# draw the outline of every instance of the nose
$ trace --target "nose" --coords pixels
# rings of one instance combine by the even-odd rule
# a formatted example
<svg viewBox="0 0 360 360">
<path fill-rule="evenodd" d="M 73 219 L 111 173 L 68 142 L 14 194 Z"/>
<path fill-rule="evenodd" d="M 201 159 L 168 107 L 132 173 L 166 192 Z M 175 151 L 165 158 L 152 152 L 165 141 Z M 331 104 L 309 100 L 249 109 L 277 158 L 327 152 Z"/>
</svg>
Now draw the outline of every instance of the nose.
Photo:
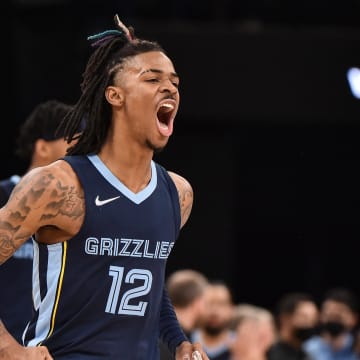
<svg viewBox="0 0 360 360">
<path fill-rule="evenodd" d="M 162 92 L 168 92 L 172 94 L 174 94 L 178 93 L 178 87 L 170 80 L 172 79 L 167 79 L 162 82 L 160 90 Z"/>
</svg>

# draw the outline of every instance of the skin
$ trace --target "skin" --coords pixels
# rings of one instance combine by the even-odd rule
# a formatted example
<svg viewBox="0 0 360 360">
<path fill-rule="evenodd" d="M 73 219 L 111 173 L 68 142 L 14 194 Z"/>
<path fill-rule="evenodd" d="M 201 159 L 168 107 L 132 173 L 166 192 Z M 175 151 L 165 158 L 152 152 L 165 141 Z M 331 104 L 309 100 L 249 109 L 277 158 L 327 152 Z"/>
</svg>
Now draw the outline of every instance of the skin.
<svg viewBox="0 0 360 360">
<path fill-rule="evenodd" d="M 47 141 L 43 139 L 39 139 L 35 142 L 34 147 L 34 151 L 32 157 L 31 163 L 29 166 L 28 171 L 36 167 L 40 166 L 44 166 L 49 164 L 65 155 L 68 148 L 73 145 L 74 142 L 70 143 L 70 144 L 65 141 L 66 140 L 61 138 L 55 140 Z"/>
<path fill-rule="evenodd" d="M 322 305 L 320 315 L 320 319 L 322 322 L 333 321 L 339 321 L 343 323 L 349 331 L 355 328 L 358 322 L 358 313 L 353 312 L 346 304 L 329 299 L 324 301 Z M 341 334 L 336 337 L 332 337 L 324 332 L 322 335 L 325 340 L 329 343 L 332 348 L 336 350 L 342 348 L 346 340 L 346 334 Z"/>
<path fill-rule="evenodd" d="M 37 359 L 53 359 L 45 346 L 24 348 L 18 344 L 15 340 L 6 330 L 2 322 L 0 320 L 0 359 L 30 359 L 28 360 Z M 50 141 L 47 141 L 43 139 L 38 139 L 35 143 L 31 160 L 27 172 L 38 167 L 47 165 L 55 161 L 66 154 L 67 148 L 72 145 L 72 143 L 68 144 L 64 139 L 58 139 Z"/>
<path fill-rule="evenodd" d="M 257 315 L 250 315 L 245 317 L 236 328 L 236 333 L 234 341 L 230 346 L 231 352 L 231 360 L 266 360 L 266 353 L 270 346 L 275 341 L 276 335 L 274 324 L 271 315 L 265 314 L 261 315 L 260 313 Z"/>
<path fill-rule="evenodd" d="M 283 314 L 280 318 L 280 337 L 285 341 L 292 345 L 295 348 L 301 348 L 302 342 L 295 337 L 293 331 L 294 327 L 307 327 L 311 328 L 317 325 L 319 318 L 319 312 L 317 307 L 315 303 L 311 301 L 301 301 L 297 306 L 293 314 Z"/>
<path fill-rule="evenodd" d="M 204 297 L 205 308 L 201 322 L 201 327 L 204 327 L 200 331 L 202 340 L 206 345 L 208 347 L 215 347 L 220 344 L 227 343 L 229 338 L 229 325 L 233 315 L 234 307 L 229 289 L 222 284 L 212 284 L 207 287 Z M 216 335 L 209 335 L 204 329 L 206 326 L 222 330 Z"/>
<path fill-rule="evenodd" d="M 112 120 L 105 143 L 98 155 L 115 176 L 132 192 L 137 193 L 146 187 L 151 177 L 150 163 L 155 151 L 166 146 L 172 131 L 162 130 L 157 117 L 157 110 L 162 102 L 170 103 L 174 107 L 173 116 L 174 118 L 179 105 L 178 79 L 171 60 L 161 52 L 156 51 L 137 55 L 127 60 L 122 68 L 115 77 L 114 85 L 108 87 L 105 92 L 105 97 L 112 107 Z M 78 232 L 83 222 L 85 213 L 84 193 L 76 175 L 68 163 L 58 160 L 46 166 L 34 168 L 26 174 L 15 188 L 8 202 L 0 211 L 0 264 L 7 260 L 28 238 L 31 234 L 35 234 L 38 243 L 53 244 L 69 240 Z M 188 181 L 176 173 L 169 172 L 178 190 L 181 213 L 181 228 L 190 216 L 193 200 L 193 190 Z M 2 324 L 0 324 L 0 348 L 15 348 L 20 355 L 16 357 L 2 357 L 6 359 L 30 359 L 29 352 L 33 350 L 4 340 L 8 335 Z M 192 359 L 194 350 L 200 351 L 203 360 L 209 360 L 200 345 L 184 342 L 177 347 L 176 360 Z M 32 359 L 45 359 L 43 353 L 44 349 L 39 349 L 39 356 Z"/>
</svg>

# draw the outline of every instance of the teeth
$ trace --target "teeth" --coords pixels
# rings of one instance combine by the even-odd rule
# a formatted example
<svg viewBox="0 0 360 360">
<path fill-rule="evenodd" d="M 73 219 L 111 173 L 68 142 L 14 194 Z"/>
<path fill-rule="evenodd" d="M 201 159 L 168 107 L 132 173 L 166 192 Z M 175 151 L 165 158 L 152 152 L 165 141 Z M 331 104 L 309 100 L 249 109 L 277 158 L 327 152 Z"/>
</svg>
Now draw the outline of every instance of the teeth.
<svg viewBox="0 0 360 360">
<path fill-rule="evenodd" d="M 170 109 L 174 109 L 174 106 L 172 104 L 164 103 L 166 104 L 162 104 L 161 107 L 165 107 Z"/>
</svg>

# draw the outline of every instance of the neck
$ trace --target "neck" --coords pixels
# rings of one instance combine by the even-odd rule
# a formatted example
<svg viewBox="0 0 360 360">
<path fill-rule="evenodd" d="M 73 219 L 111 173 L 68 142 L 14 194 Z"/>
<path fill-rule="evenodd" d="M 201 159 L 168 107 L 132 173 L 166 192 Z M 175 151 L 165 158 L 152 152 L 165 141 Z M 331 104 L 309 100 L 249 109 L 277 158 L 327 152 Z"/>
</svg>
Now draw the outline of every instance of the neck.
<svg viewBox="0 0 360 360">
<path fill-rule="evenodd" d="M 151 178 L 151 163 L 153 152 L 151 151 L 144 152 L 134 151 L 134 149 L 130 149 L 123 146 L 119 149 L 115 147 L 105 146 L 98 155 L 100 158 L 113 174 L 130 190 L 135 193 L 139 192 L 147 186 Z"/>
<path fill-rule="evenodd" d="M 284 330 L 280 332 L 280 339 L 291 346 L 296 349 L 300 349 L 302 344 L 301 341 L 293 337 L 291 331 Z"/>
</svg>

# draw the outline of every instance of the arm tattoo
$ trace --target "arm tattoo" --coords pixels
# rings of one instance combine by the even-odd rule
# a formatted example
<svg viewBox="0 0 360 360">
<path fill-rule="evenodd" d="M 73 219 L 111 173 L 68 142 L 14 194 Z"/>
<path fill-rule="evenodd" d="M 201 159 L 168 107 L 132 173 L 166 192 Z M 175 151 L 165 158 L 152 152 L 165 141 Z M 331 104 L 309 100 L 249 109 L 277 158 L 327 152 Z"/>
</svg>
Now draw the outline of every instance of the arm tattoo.
<svg viewBox="0 0 360 360">
<path fill-rule="evenodd" d="M 20 226 L 14 227 L 8 222 L 0 222 L 0 264 L 10 255 L 16 251 L 17 247 L 15 246 L 14 239 L 14 234 L 19 230 Z"/>
<path fill-rule="evenodd" d="M 190 215 L 192 207 L 192 201 L 193 195 L 192 191 L 191 191 L 187 189 L 181 195 L 179 192 L 180 205 L 182 217 L 182 221 L 183 223 L 186 222 Z M 190 198 L 190 202 L 189 200 Z"/>
<path fill-rule="evenodd" d="M 8 217 L 0 222 L 0 264 L 12 255 L 22 243 L 32 235 L 31 233 L 26 233 L 21 227 L 22 222 L 25 221 L 31 211 L 39 207 L 43 208 L 38 225 L 41 227 L 41 222 L 45 222 L 45 226 L 49 219 L 53 219 L 59 215 L 68 217 L 74 221 L 84 214 L 84 207 L 83 194 L 78 192 L 74 186 L 63 186 L 52 174 L 46 173 L 40 173 L 39 176 L 34 176 L 31 178 L 26 178 L 15 187 L 10 197 L 16 205 L 16 209 L 11 209 L 11 206 L 6 206 L 9 211 Z M 42 196 L 47 197 L 41 201 Z M 46 201 L 46 205 L 40 205 Z"/>
<path fill-rule="evenodd" d="M 75 220 L 82 216 L 84 213 L 83 201 L 84 199 L 83 195 L 76 190 L 74 186 L 64 186 L 59 182 L 57 182 L 56 187 L 51 194 L 51 200 L 46 207 L 46 212 L 42 215 L 41 219 L 48 219 L 53 218 L 60 214 L 69 218 Z"/>
<path fill-rule="evenodd" d="M 193 199 L 193 193 L 192 189 L 184 179 L 180 177 L 181 181 L 182 180 L 183 184 L 178 191 L 180 207 L 181 215 L 181 224 L 185 224 L 189 217 L 192 209 Z"/>
</svg>

